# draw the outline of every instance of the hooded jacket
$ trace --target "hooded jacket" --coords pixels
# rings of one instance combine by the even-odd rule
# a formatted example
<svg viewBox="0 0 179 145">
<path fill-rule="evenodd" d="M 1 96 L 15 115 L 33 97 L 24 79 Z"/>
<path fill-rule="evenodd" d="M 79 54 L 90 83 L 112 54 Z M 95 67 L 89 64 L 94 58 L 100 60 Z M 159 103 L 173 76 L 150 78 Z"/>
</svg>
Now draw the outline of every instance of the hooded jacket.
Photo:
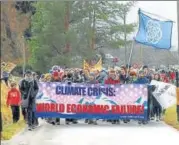
<svg viewBox="0 0 179 145">
<path fill-rule="evenodd" d="M 8 93 L 7 97 L 7 101 L 6 104 L 8 105 L 15 106 L 19 106 L 21 101 L 21 95 L 19 90 L 15 88 L 12 88 Z"/>
<path fill-rule="evenodd" d="M 39 88 L 36 80 L 32 80 L 31 82 L 26 81 L 28 80 L 23 79 L 20 86 L 20 89 L 22 101 L 22 107 L 26 108 L 31 107 L 29 108 L 34 108 L 36 99 L 36 96 L 38 92 Z"/>
<path fill-rule="evenodd" d="M 140 78 L 142 77 L 139 78 L 135 81 L 132 83 L 137 84 L 149 84 L 149 80 L 145 77 Z"/>
</svg>

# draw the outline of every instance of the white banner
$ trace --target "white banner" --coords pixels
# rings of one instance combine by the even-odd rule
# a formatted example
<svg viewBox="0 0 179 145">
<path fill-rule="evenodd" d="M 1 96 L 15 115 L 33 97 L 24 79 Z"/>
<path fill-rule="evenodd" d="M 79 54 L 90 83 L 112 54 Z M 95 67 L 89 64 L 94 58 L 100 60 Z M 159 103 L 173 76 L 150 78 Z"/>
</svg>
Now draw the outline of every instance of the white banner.
<svg viewBox="0 0 179 145">
<path fill-rule="evenodd" d="M 151 85 L 155 85 L 156 87 L 155 91 L 153 93 L 154 96 L 160 104 L 164 109 L 168 108 L 176 104 L 176 86 L 175 86 L 171 84 L 161 82 L 153 80 L 152 79 Z"/>
</svg>

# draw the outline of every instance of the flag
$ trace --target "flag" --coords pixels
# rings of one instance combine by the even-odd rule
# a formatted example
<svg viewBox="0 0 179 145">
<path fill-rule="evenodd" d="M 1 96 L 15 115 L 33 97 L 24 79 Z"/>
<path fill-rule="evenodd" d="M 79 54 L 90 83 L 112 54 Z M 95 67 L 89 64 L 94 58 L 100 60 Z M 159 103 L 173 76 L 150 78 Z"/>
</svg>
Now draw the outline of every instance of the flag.
<svg viewBox="0 0 179 145">
<path fill-rule="evenodd" d="M 102 60 L 100 57 L 100 60 L 94 65 L 93 66 L 89 64 L 84 60 L 83 65 L 83 69 L 86 70 L 90 70 L 88 71 L 93 72 L 97 70 L 100 71 L 102 70 Z"/>
<path fill-rule="evenodd" d="M 141 12 L 140 8 L 138 13 L 139 15 L 139 27 L 138 32 L 136 36 L 135 41 L 142 44 L 154 47 L 160 49 L 165 49 L 167 50 L 171 48 L 172 31 L 173 25 L 173 21 L 161 21 L 157 19 L 152 18 L 149 16 Z"/>
</svg>

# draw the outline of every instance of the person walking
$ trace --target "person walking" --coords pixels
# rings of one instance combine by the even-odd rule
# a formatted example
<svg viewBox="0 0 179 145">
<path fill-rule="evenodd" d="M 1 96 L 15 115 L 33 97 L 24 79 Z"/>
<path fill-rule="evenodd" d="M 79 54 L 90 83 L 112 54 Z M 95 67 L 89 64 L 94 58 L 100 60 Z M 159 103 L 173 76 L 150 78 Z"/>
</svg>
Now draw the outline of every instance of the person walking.
<svg viewBox="0 0 179 145">
<path fill-rule="evenodd" d="M 8 85 L 9 76 L 9 73 L 7 71 L 3 71 L 2 73 L 2 77 L 1 80 L 4 80 L 5 83 L 8 88 L 9 83 Z"/>
<path fill-rule="evenodd" d="M 36 72 L 33 72 L 32 75 L 34 83 L 34 84 L 38 84 L 38 76 Z M 33 122 L 33 127 L 35 127 L 35 128 L 39 125 L 38 118 L 35 116 L 34 115 Z M 35 97 L 34 95 L 35 99 L 35 105 L 36 103 L 36 96 L 38 92 L 35 94 L 34 93 Z M 34 111 L 33 113 L 35 113 Z"/>
<path fill-rule="evenodd" d="M 29 130 L 30 130 L 34 129 L 33 122 L 35 118 L 35 99 L 37 98 L 35 98 L 38 92 L 38 86 L 37 82 L 33 80 L 32 73 L 30 70 L 27 70 L 25 74 L 25 79 L 23 79 L 20 86 L 20 90 L 22 98 L 22 108 L 27 111 L 25 113 L 25 118 L 27 119 L 28 129 Z"/>
<path fill-rule="evenodd" d="M 14 123 L 18 122 L 20 117 L 20 110 L 21 96 L 20 91 L 16 88 L 17 84 L 14 82 L 13 82 L 10 84 L 11 88 L 8 93 L 7 97 L 7 101 L 6 103 L 8 107 L 11 106 L 12 114 L 12 115 L 13 119 L 12 117 L 13 123 Z"/>
<path fill-rule="evenodd" d="M 148 80 L 146 76 L 145 75 L 145 74 L 143 70 L 140 70 L 138 74 L 138 76 L 137 80 L 132 83 L 136 84 L 147 85 L 149 84 L 149 78 Z M 141 124 L 146 124 L 149 122 L 145 120 L 139 120 L 138 123 Z M 150 105 L 149 101 L 150 102 L 148 97 L 148 105 L 149 103 Z M 148 115 L 149 117 L 149 113 L 148 111 Z M 149 91 L 148 92 L 149 94 Z M 148 121 L 148 118 L 147 119 Z"/>
</svg>

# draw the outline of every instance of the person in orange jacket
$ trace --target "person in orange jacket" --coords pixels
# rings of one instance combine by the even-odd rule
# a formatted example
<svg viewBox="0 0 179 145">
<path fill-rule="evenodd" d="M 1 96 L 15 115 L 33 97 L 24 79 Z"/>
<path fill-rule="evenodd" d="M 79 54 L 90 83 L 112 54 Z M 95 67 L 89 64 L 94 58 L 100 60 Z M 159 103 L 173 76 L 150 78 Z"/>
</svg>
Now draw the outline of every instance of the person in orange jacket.
<svg viewBox="0 0 179 145">
<path fill-rule="evenodd" d="M 21 96 L 20 91 L 16 88 L 17 84 L 14 82 L 10 84 L 11 88 L 8 93 L 7 100 L 7 105 L 8 107 L 11 106 L 12 114 L 13 118 L 11 119 L 13 119 L 13 123 L 15 123 L 19 121 L 20 116 L 20 112 Z"/>
</svg>

